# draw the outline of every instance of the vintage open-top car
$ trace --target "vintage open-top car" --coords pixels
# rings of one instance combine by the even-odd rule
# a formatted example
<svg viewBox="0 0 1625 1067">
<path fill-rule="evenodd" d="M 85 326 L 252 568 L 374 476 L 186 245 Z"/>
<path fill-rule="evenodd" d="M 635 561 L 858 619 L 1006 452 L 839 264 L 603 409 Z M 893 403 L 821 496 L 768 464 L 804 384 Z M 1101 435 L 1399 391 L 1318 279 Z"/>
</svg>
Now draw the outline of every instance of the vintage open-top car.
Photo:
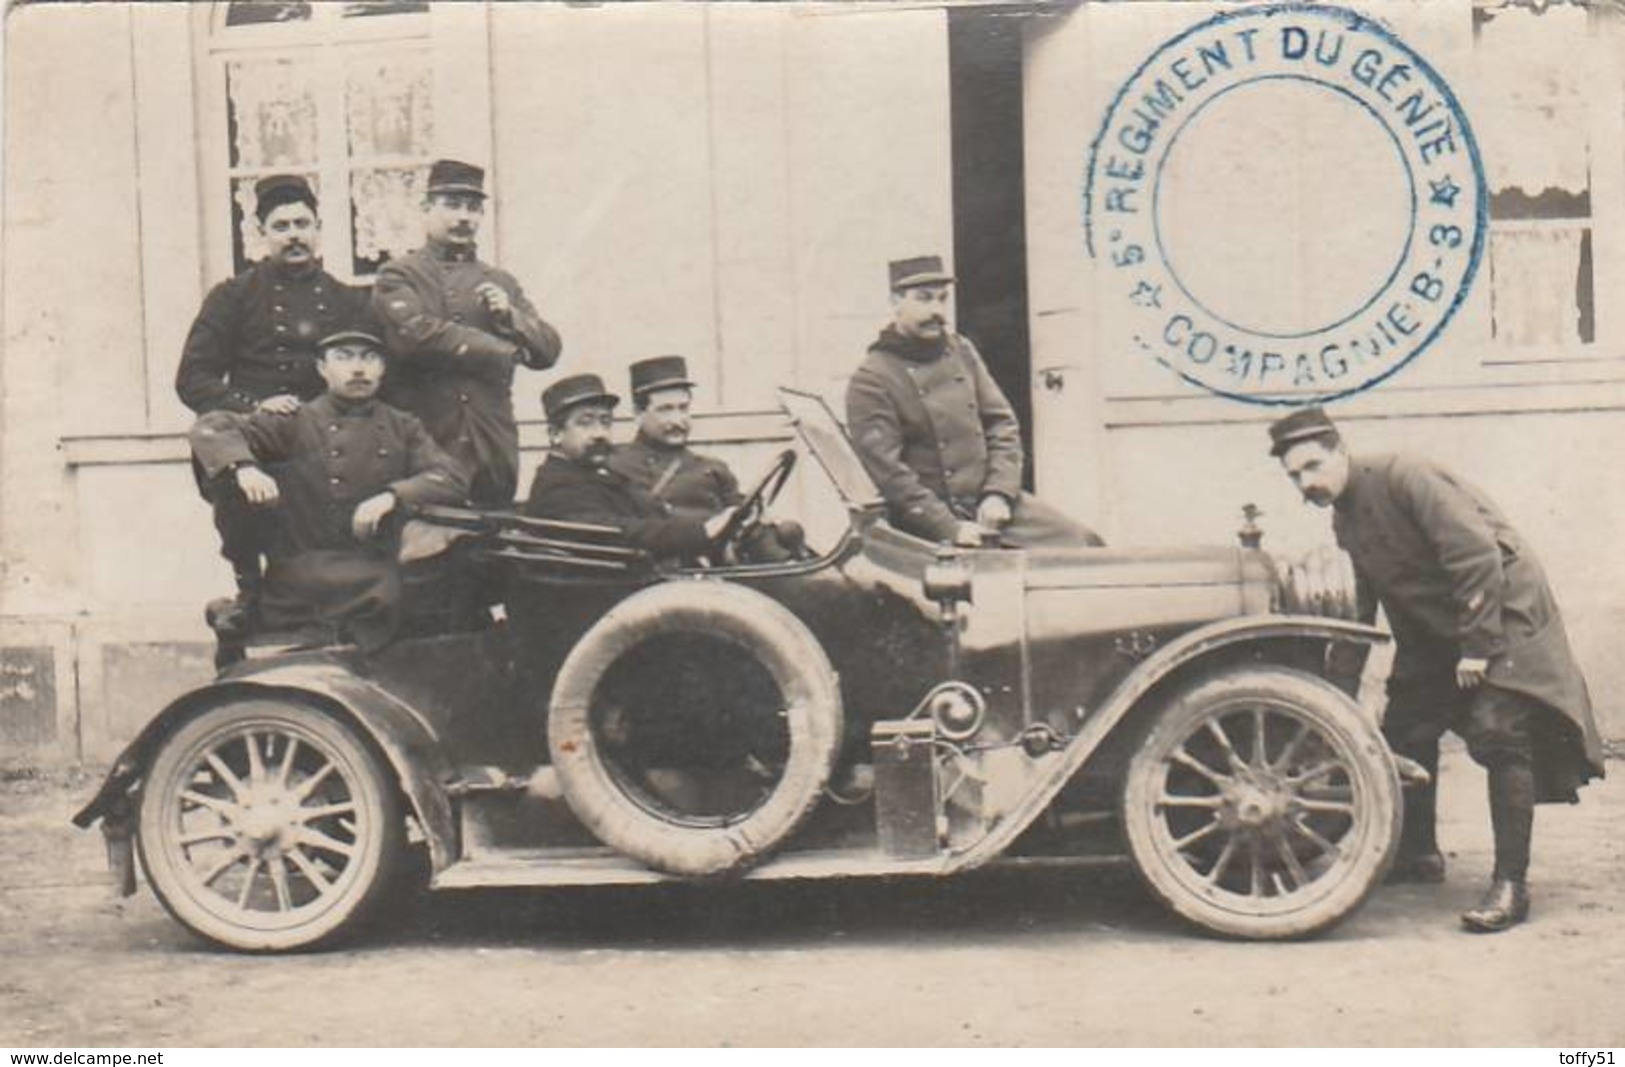
<svg viewBox="0 0 1625 1067">
<path fill-rule="evenodd" d="M 784 452 L 700 564 L 657 565 L 602 528 L 449 508 L 422 517 L 459 541 L 417 580 L 419 613 L 407 635 L 369 656 L 342 642 L 301 648 L 262 642 L 243 660 L 162 710 L 125 751 L 77 823 L 101 822 L 125 892 L 135 891 L 133 851 L 158 897 L 178 921 L 207 939 L 241 950 L 293 950 L 351 932 L 408 870 L 427 867 L 430 887 L 603 885 L 706 878 L 758 879 L 946 875 L 1000 862 L 1088 863 L 1104 849 L 1128 852 L 1150 889 L 1178 914 L 1210 932 L 1253 938 L 1306 937 L 1347 917 L 1386 873 L 1398 837 L 1400 778 L 1376 726 L 1351 698 L 1363 653 L 1383 632 L 1341 619 L 1289 612 L 1272 561 L 1257 548 L 947 550 L 895 530 L 840 425 L 818 397 L 785 390 L 781 402 L 811 463 L 802 472 L 830 483 L 849 517 L 828 548 L 764 562 L 740 561 L 798 455 Z"/>
</svg>

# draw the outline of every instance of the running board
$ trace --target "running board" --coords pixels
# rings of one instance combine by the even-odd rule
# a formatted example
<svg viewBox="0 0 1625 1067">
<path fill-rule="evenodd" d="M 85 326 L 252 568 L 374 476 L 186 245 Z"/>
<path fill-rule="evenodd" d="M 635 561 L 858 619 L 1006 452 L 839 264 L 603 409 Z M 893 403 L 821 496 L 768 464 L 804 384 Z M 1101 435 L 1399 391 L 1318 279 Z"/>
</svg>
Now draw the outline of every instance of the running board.
<svg viewBox="0 0 1625 1067">
<path fill-rule="evenodd" d="M 653 871 L 632 859 L 607 848 L 511 850 L 460 861 L 434 875 L 430 886 L 435 889 L 659 884 L 700 880 Z M 915 876 L 940 876 L 949 873 L 951 857 L 943 856 L 920 859 L 899 859 L 874 851 L 814 851 L 779 855 L 728 880 L 768 881 Z M 987 865 L 991 869 L 1019 869 L 1117 867 L 1129 861 L 1122 855 L 1056 856 L 1003 857 Z"/>
</svg>

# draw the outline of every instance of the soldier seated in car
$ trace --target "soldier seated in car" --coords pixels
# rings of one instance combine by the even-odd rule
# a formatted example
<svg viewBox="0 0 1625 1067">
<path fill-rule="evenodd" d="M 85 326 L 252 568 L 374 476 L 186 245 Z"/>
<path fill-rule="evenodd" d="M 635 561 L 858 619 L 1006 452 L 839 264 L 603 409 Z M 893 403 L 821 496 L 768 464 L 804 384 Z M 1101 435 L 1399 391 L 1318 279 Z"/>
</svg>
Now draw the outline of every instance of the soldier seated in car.
<svg viewBox="0 0 1625 1067">
<path fill-rule="evenodd" d="M 240 493 L 246 503 L 269 514 L 274 525 L 259 622 L 262 630 L 297 631 L 314 626 L 339 628 L 368 652 L 390 641 L 398 625 L 402 593 L 397 554 L 398 519 L 424 505 L 460 503 L 467 491 L 467 475 L 435 443 L 418 419 L 375 399 L 386 368 L 381 341 L 374 333 L 350 329 L 321 339 L 315 365 L 328 391 L 289 414 L 212 412 L 196 421 L 190 435 L 195 456 L 217 491 Z M 222 646 L 223 658 L 234 658 L 232 649 Z"/>
<path fill-rule="evenodd" d="M 614 447 L 609 460 L 610 469 L 667 504 L 674 515 L 704 520 L 743 501 L 738 481 L 726 462 L 688 447 L 692 430 L 691 405 L 695 382 L 689 377 L 686 361 L 680 354 L 643 359 L 630 366 L 630 384 L 637 417 L 637 433 L 631 442 Z M 740 546 L 740 555 L 752 562 L 775 562 L 797 558 L 803 551 L 806 536 L 798 522 L 759 523 L 748 544 Z"/>
<path fill-rule="evenodd" d="M 523 513 L 533 517 L 610 526 L 621 530 L 630 544 L 658 558 L 692 559 L 704 554 L 735 512 L 731 505 L 704 519 L 680 513 L 611 467 L 611 429 L 614 409 L 620 398 L 607 391 L 599 375 L 581 374 L 562 379 L 544 391 L 543 403 L 549 427 L 551 449 L 534 478 Z"/>
</svg>

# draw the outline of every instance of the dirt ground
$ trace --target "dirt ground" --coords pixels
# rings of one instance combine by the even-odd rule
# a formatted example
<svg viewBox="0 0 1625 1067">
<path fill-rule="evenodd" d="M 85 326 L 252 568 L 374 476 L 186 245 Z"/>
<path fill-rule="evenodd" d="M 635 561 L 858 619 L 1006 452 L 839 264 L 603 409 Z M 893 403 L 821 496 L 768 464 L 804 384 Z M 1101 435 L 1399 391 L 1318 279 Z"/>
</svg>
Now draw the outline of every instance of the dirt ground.
<svg viewBox="0 0 1625 1067">
<path fill-rule="evenodd" d="M 1598 1048 L 1625 1044 L 1625 765 L 1572 808 L 1542 808 L 1537 818 L 1534 921 L 1502 936 L 1462 934 L 1456 916 L 1481 893 L 1491 862 L 1482 774 L 1458 752 L 1446 760 L 1441 834 L 1452 865 L 1445 886 L 1383 888 L 1344 926 L 1315 942 L 1279 945 L 1232 943 L 1197 936 L 1165 916 L 1127 872 L 993 872 L 950 882 L 535 892 L 485 891 L 432 895 L 391 916 L 388 929 L 347 951 L 277 958 L 238 957 L 204 947 L 168 918 L 147 889 L 119 904 L 107 896 L 99 834 L 73 830 L 67 816 L 94 788 L 88 776 L 10 779 L 0 792 L 0 1046 L 393 1045 L 801 1044 L 876 1045 L 1524 1045 Z"/>
</svg>

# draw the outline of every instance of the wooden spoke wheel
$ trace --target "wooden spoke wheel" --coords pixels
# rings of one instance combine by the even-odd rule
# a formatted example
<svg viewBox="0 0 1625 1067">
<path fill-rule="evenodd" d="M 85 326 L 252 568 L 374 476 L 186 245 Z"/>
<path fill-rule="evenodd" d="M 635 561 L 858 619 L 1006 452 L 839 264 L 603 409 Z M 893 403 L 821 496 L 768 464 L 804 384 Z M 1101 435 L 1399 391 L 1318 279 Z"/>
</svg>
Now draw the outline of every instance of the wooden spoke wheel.
<svg viewBox="0 0 1625 1067">
<path fill-rule="evenodd" d="M 1392 860 L 1402 816 L 1397 776 L 1377 729 L 1346 696 L 1319 678 L 1285 668 L 1253 667 L 1231 670 L 1181 690 L 1164 707 L 1128 768 L 1123 799 L 1123 823 L 1136 864 L 1151 889 L 1177 914 L 1217 934 L 1264 939 L 1304 937 L 1328 928 L 1352 913 L 1380 881 Z"/>
<path fill-rule="evenodd" d="M 344 723 L 313 707 L 274 700 L 249 700 L 212 708 L 187 723 L 159 750 L 142 790 L 137 841 L 144 871 L 165 908 L 182 924 L 211 941 L 240 951 L 271 951 L 310 947 L 348 931 L 383 896 L 404 844 L 403 818 L 393 783 L 372 751 Z"/>
</svg>

